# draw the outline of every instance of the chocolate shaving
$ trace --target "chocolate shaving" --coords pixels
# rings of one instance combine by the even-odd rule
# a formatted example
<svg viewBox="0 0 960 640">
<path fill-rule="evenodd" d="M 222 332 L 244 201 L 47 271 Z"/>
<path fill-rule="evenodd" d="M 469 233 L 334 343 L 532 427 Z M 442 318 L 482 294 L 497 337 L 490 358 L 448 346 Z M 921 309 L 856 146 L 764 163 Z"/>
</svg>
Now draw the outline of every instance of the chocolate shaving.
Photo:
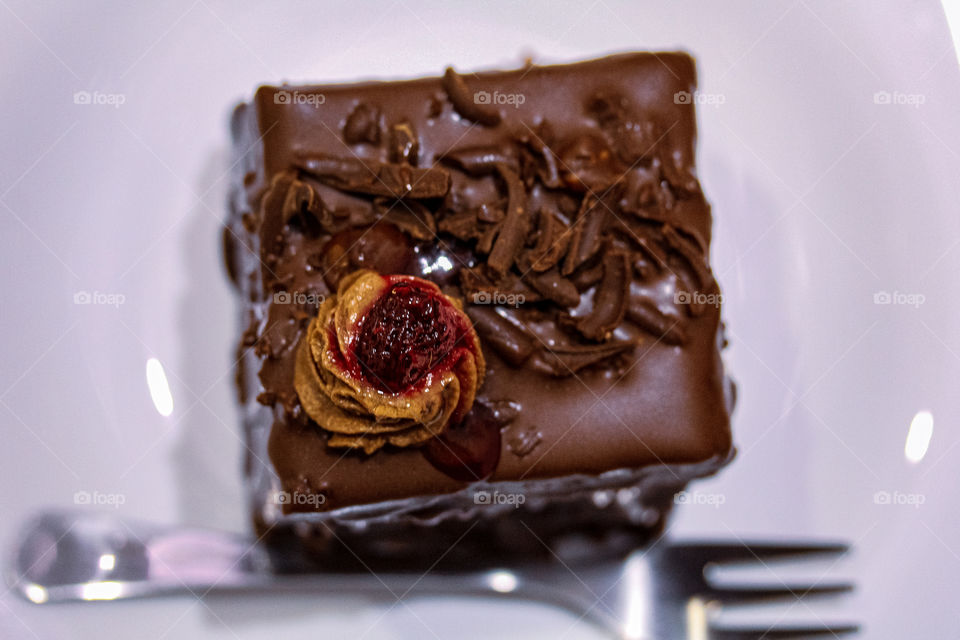
<svg viewBox="0 0 960 640">
<path fill-rule="evenodd" d="M 557 264 L 567 251 L 572 237 L 572 231 L 558 215 L 546 209 L 540 209 L 538 218 L 539 230 L 536 245 L 528 252 L 529 268 L 537 272 L 543 272 L 549 270 Z"/>
<path fill-rule="evenodd" d="M 664 240 L 673 251 L 682 258 L 687 267 L 671 262 L 677 267 L 673 271 L 690 293 L 707 293 L 708 288 L 711 290 L 715 288 L 715 283 L 703 256 L 693 242 L 687 239 L 671 226 L 665 225 L 662 232 Z M 703 311 L 703 304 L 696 301 L 699 296 L 693 296 L 687 307 L 691 315 L 695 317 L 700 315 Z"/>
<path fill-rule="evenodd" d="M 639 193 L 633 171 L 624 181 L 623 197 L 619 204 L 621 210 L 629 213 L 642 223 L 668 224 L 680 230 L 695 242 L 700 252 L 706 254 L 709 244 L 709 230 L 703 230 L 704 222 L 709 223 L 709 206 L 701 194 L 676 201 L 672 196 L 669 187 L 661 186 L 657 183 L 643 188 Z M 643 205 L 637 204 L 640 199 L 654 199 Z M 653 195 L 642 195 L 650 190 Z"/>
<path fill-rule="evenodd" d="M 632 238 L 644 254 L 651 258 L 654 263 L 660 269 L 668 268 L 668 257 L 665 251 L 656 242 L 652 242 L 646 238 L 637 236 Z"/>
<path fill-rule="evenodd" d="M 649 278 L 654 274 L 655 266 L 644 254 L 638 252 L 633 255 L 633 268 L 634 272 L 640 279 L 644 280 Z"/>
<path fill-rule="evenodd" d="M 668 140 L 661 145 L 660 156 L 662 164 L 662 174 L 671 187 L 679 192 L 694 195 L 700 193 L 700 185 L 694 172 L 680 151 L 674 151 Z"/>
<path fill-rule="evenodd" d="M 580 304 L 580 294 L 575 285 L 569 279 L 562 277 L 557 268 L 542 273 L 531 273 L 524 278 L 528 284 L 546 299 L 550 300 L 565 308 L 574 308 Z"/>
<path fill-rule="evenodd" d="M 489 226 L 480 232 L 478 236 L 478 242 L 476 248 L 479 253 L 484 254 L 489 254 L 492 250 L 495 241 L 501 229 L 502 223 L 498 223 Z"/>
<path fill-rule="evenodd" d="M 507 188 L 508 200 L 506 216 L 501 226 L 495 243 L 488 258 L 488 264 L 495 274 L 502 276 L 512 267 L 525 240 L 529 224 L 526 201 L 526 192 L 516 172 L 505 164 L 497 164 L 497 170 Z"/>
<path fill-rule="evenodd" d="M 434 119 L 440 116 L 443 112 L 445 102 L 442 93 L 438 93 L 430 97 L 427 109 L 427 115 L 429 119 Z"/>
<path fill-rule="evenodd" d="M 381 219 L 393 224 L 413 238 L 419 240 L 432 240 L 436 238 L 437 232 L 437 225 L 433 215 L 428 208 L 418 201 L 414 200 L 407 200 L 391 201 L 387 199 L 376 199 L 375 204 L 382 211 Z"/>
<path fill-rule="evenodd" d="M 579 291 L 583 291 L 595 285 L 602 279 L 604 271 L 602 262 L 597 261 L 595 264 L 577 270 L 571 278 L 572 281 Z"/>
<path fill-rule="evenodd" d="M 662 212 L 668 210 L 665 194 L 669 193 L 669 189 L 661 178 L 659 160 L 655 160 L 650 167 L 638 166 L 631 169 L 624 177 L 624 187 L 623 198 L 620 203 L 622 210 L 641 218 L 662 220 L 663 216 Z"/>
<path fill-rule="evenodd" d="M 518 167 L 517 159 L 513 157 L 501 147 L 493 146 L 476 146 L 455 149 L 443 155 L 442 161 L 455 167 L 473 176 L 479 176 L 493 174 L 497 169 L 497 165 L 505 165 L 516 171 Z"/>
<path fill-rule="evenodd" d="M 631 341 L 617 341 L 604 344 L 588 345 L 558 345 L 541 351 L 539 359 L 545 367 L 545 372 L 553 376 L 564 377 L 572 375 L 584 368 L 633 349 L 636 343 Z"/>
<path fill-rule="evenodd" d="M 281 231 L 285 221 L 283 214 L 288 192 L 293 184 L 297 182 L 295 171 L 283 171 L 278 173 L 272 178 L 270 186 L 265 193 L 261 201 L 261 208 L 257 217 L 262 223 L 259 230 L 261 239 L 260 258 L 269 269 L 263 270 L 263 282 L 265 289 L 274 279 L 274 272 L 278 255 L 283 252 L 285 241 Z"/>
<path fill-rule="evenodd" d="M 544 121 L 536 130 L 520 138 L 520 142 L 532 152 L 531 157 L 535 164 L 537 176 L 543 185 L 554 190 L 564 186 L 560 176 L 560 171 L 558 167 L 558 158 L 544 139 L 552 137 L 549 126 Z"/>
<path fill-rule="evenodd" d="M 412 124 L 408 121 L 404 121 L 391 126 L 389 148 L 391 161 L 395 163 L 417 165 L 418 161 L 420 145 L 416 132 Z"/>
<path fill-rule="evenodd" d="M 451 67 L 447 67 L 442 80 L 442 85 L 448 96 L 454 108 L 460 116 L 485 126 L 495 126 L 501 122 L 501 116 L 497 110 L 479 105 L 463 78 Z"/>
<path fill-rule="evenodd" d="M 418 168 L 407 165 L 387 163 L 321 154 L 303 155 L 299 160 L 299 167 L 304 171 L 318 178 L 323 182 L 343 191 L 396 198 L 436 198 L 445 196 L 450 189 L 450 175 L 446 170 L 438 168 Z"/>
<path fill-rule="evenodd" d="M 643 225 L 630 225 L 618 217 L 614 217 L 611 223 L 611 229 L 618 232 L 620 236 L 626 238 L 639 249 L 641 254 L 649 258 L 658 269 L 668 269 L 668 255 L 666 251 L 661 245 L 662 234 L 659 228 L 647 224 Z"/>
<path fill-rule="evenodd" d="M 603 231 L 607 216 L 607 204 L 595 195 L 588 194 L 583 200 L 575 222 L 569 248 L 562 270 L 562 274 L 567 276 L 574 272 L 579 266 L 591 258 L 600 249 Z"/>
<path fill-rule="evenodd" d="M 543 440 L 543 434 L 535 427 L 531 426 L 524 430 L 520 431 L 507 441 L 507 449 L 519 458 L 525 457 L 534 451 L 540 444 Z"/>
<path fill-rule="evenodd" d="M 478 227 L 475 213 L 471 211 L 458 211 L 453 213 L 445 215 L 437 221 L 437 226 L 440 231 L 447 233 L 461 240 L 466 240 L 475 239 L 478 235 Z"/>
<path fill-rule="evenodd" d="M 365 103 L 360 103 L 353 110 L 347 118 L 343 128 L 343 139 L 349 144 L 365 143 L 376 144 L 380 142 L 380 110 Z"/>
<path fill-rule="evenodd" d="M 316 192 L 310 185 L 295 179 L 290 185 L 286 193 L 282 207 L 283 219 L 285 223 L 290 221 L 295 216 L 311 215 L 317 221 L 327 225 L 332 222 L 329 215 L 325 215 L 325 209 L 322 202 Z"/>
<path fill-rule="evenodd" d="M 596 291 L 593 302 L 593 308 L 589 314 L 579 319 L 576 324 L 577 330 L 585 337 L 591 340 L 601 341 L 606 339 L 609 335 L 623 320 L 626 310 L 631 279 L 629 255 L 620 251 L 607 251 L 603 257 L 603 276 Z"/>
<path fill-rule="evenodd" d="M 506 361 L 513 366 L 522 366 L 534 352 L 534 344 L 532 338 L 522 329 L 495 311 L 493 307 L 471 305 L 466 310 L 468 315 L 474 323 L 474 327 L 481 339 L 483 344 L 491 348 Z"/>
<path fill-rule="evenodd" d="M 509 274 L 495 282 L 482 273 L 480 269 L 462 268 L 460 272 L 460 286 L 467 300 L 475 304 L 503 304 L 498 300 L 503 299 L 517 305 L 537 302 L 542 299 L 539 293 L 529 287 L 515 275 Z"/>
<path fill-rule="evenodd" d="M 482 222 L 493 223 L 499 223 L 505 218 L 505 212 L 501 207 L 490 204 L 484 203 L 477 209 L 476 214 L 477 219 Z"/>
<path fill-rule="evenodd" d="M 626 314 L 627 319 L 665 343 L 673 345 L 681 345 L 686 342 L 687 336 L 681 318 L 668 316 L 664 314 L 649 300 L 634 297 L 630 301 Z"/>
</svg>

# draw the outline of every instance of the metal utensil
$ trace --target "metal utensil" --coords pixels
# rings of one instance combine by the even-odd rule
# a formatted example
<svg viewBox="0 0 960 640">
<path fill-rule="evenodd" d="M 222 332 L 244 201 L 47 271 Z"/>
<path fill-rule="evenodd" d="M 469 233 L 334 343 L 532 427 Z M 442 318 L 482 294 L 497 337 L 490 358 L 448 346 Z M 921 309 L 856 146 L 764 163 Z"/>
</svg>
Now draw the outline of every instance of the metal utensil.
<svg viewBox="0 0 960 640">
<path fill-rule="evenodd" d="M 838 636 L 856 631 L 856 625 L 825 623 L 807 626 L 730 629 L 716 628 L 709 611 L 720 606 L 839 593 L 852 590 L 852 584 L 759 585 L 719 586 L 706 577 L 705 568 L 714 563 L 758 563 L 783 557 L 844 554 L 848 546 L 830 543 L 660 542 L 620 559 L 570 564 L 561 561 L 475 572 L 277 574 L 267 550 L 248 539 L 225 532 L 127 522 L 96 512 L 45 512 L 29 522 L 21 534 L 9 578 L 14 589 L 37 604 L 82 600 L 93 601 L 188 593 L 200 597 L 215 591 L 253 591 L 310 590 L 315 593 L 349 594 L 393 600 L 426 595 L 497 595 L 552 603 L 599 625 L 618 638 L 755 640 L 819 635 Z"/>
</svg>

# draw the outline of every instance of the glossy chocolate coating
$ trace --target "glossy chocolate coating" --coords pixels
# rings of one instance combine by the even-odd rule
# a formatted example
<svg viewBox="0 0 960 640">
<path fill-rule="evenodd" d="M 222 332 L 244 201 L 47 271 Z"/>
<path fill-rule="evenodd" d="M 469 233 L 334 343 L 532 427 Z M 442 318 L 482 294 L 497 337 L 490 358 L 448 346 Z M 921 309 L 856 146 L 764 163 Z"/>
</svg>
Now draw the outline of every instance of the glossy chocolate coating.
<svg viewBox="0 0 960 640">
<path fill-rule="evenodd" d="M 490 408 L 512 403 L 511 417 L 503 421 L 499 460 L 489 480 L 499 482 L 598 474 L 615 469 L 717 463 L 697 468 L 699 474 L 715 470 L 732 452 L 727 387 L 719 352 L 720 308 L 712 303 L 692 311 L 674 303 L 679 287 L 705 295 L 719 292 L 707 262 L 712 216 L 695 177 L 695 109 L 687 97 L 696 90 L 693 59 L 682 53 L 638 53 L 613 56 L 583 63 L 385 83 L 295 87 L 260 87 L 252 103 L 238 107 L 233 122 L 234 145 L 240 158 L 227 235 L 231 273 L 243 297 L 245 332 L 240 374 L 241 399 L 255 397 L 271 408 L 272 424 L 247 428 L 269 428 L 269 458 L 284 490 L 323 492 L 323 510 L 457 491 L 467 484 L 437 469 L 417 448 L 384 450 L 369 456 L 327 448 L 324 432 L 301 414 L 293 386 L 293 355 L 313 310 L 309 304 L 277 304 L 276 292 L 325 295 L 330 291 L 329 237 L 372 228 L 362 242 L 366 255 L 351 254 L 353 267 L 397 260 L 410 250 L 415 258 L 400 271 L 430 279 L 465 299 L 484 346 L 488 372 L 477 401 Z M 537 255 L 531 235 L 479 249 L 484 239 L 456 237 L 454 215 L 475 210 L 506 239 L 506 224 L 519 224 L 523 234 L 537 224 L 542 238 L 551 211 L 581 239 L 539 280 L 520 254 Z M 438 238 L 406 233 L 410 247 L 397 248 L 397 229 L 385 222 L 384 209 L 415 210 L 390 200 L 404 184 L 391 181 L 404 166 L 417 171 L 410 197 L 437 219 Z M 495 277 L 513 273 L 536 303 L 498 309 L 472 303 L 463 270 L 479 267 Z M 549 347 L 572 340 L 578 345 L 613 344 L 611 355 L 580 368 L 576 360 L 556 358 Z M 573 227 L 586 214 L 591 197 L 602 201 L 604 244 L 587 245 L 592 230 Z M 546 140 L 553 148 L 537 179 L 530 179 L 517 148 L 536 148 Z M 377 180 L 330 172 L 330 158 L 364 161 Z M 667 249 L 643 251 L 644 238 L 628 238 L 639 228 Z M 481 330 L 506 316 L 520 335 L 501 329 Z M 616 291 L 624 275 L 604 277 L 627 269 L 628 300 Z M 464 86 L 474 97 L 474 106 L 462 104 Z M 587 321 L 596 304 L 611 308 Z M 314 510 L 314 506 L 286 505 L 285 511 Z"/>
</svg>

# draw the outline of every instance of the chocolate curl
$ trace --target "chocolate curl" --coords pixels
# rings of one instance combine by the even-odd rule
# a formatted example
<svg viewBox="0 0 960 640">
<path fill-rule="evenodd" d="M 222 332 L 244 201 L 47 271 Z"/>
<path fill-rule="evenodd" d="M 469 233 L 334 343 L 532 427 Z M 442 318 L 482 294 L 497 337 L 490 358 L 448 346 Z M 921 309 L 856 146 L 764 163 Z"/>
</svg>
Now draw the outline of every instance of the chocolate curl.
<svg viewBox="0 0 960 640">
<path fill-rule="evenodd" d="M 569 248 L 561 273 L 565 276 L 569 276 L 580 266 L 591 258 L 601 248 L 602 234 L 607 216 L 607 206 L 605 202 L 589 193 L 583 200 L 575 222 Z"/>
<path fill-rule="evenodd" d="M 716 285 L 705 259 L 693 242 L 689 241 L 668 224 L 663 227 L 663 237 L 665 242 L 674 253 L 680 257 L 683 264 L 676 264 L 676 260 L 671 263 L 678 268 L 673 269 L 677 277 L 690 293 L 705 293 L 709 290 L 715 289 Z M 704 309 L 703 304 L 696 302 L 696 296 L 687 307 L 690 314 L 695 317 L 701 315 Z"/>
<path fill-rule="evenodd" d="M 419 151 L 420 145 L 416 132 L 412 124 L 407 121 L 403 121 L 392 126 L 390 132 L 389 148 L 391 161 L 400 164 L 409 164 L 414 165 L 418 164 Z"/>
<path fill-rule="evenodd" d="M 468 240 L 477 238 L 479 234 L 479 230 L 475 213 L 471 211 L 457 211 L 452 213 L 448 213 L 440 218 L 437 224 L 438 229 L 455 237 L 460 240 Z"/>
<path fill-rule="evenodd" d="M 582 292 L 599 283 L 603 276 L 604 271 L 602 262 L 598 262 L 589 267 L 579 269 L 576 273 L 571 276 L 571 280 L 580 292 Z"/>
<path fill-rule="evenodd" d="M 496 171 L 498 165 L 505 165 L 516 171 L 519 170 L 517 159 L 510 155 L 501 148 L 493 146 L 474 146 L 455 149 L 448 152 L 440 159 L 445 163 L 455 167 L 472 176 L 480 176 L 492 174 Z"/>
<path fill-rule="evenodd" d="M 626 312 L 627 319 L 651 334 L 656 338 L 670 345 L 681 345 L 686 342 L 687 336 L 680 318 L 664 315 L 651 301 L 640 298 L 632 298 Z"/>
<path fill-rule="evenodd" d="M 633 349 L 636 343 L 631 341 L 618 341 L 603 344 L 589 345 L 558 345 L 541 351 L 539 360 L 546 373 L 558 377 L 564 377 L 572 375 L 584 368 Z"/>
<path fill-rule="evenodd" d="M 522 329 L 496 312 L 493 307 L 470 305 L 466 310 L 468 315 L 474 323 L 474 328 L 481 339 L 482 344 L 491 348 L 506 361 L 513 366 L 521 366 L 528 360 L 535 350 L 535 346 L 530 336 Z"/>
<path fill-rule="evenodd" d="M 492 250 L 496 238 L 503 223 L 498 223 L 489 226 L 484 230 L 478 234 L 478 241 L 476 247 L 478 252 L 482 254 L 489 254 Z"/>
<path fill-rule="evenodd" d="M 544 272 L 549 270 L 557 264 L 567 251 L 572 237 L 572 231 L 555 213 L 542 208 L 538 215 L 539 233 L 536 244 L 528 253 L 527 257 L 531 269 L 536 272 Z"/>
<path fill-rule="evenodd" d="M 329 226 L 332 222 L 332 217 L 326 209 L 317 193 L 310 185 L 295 179 L 289 186 L 282 206 L 283 218 L 285 223 L 290 221 L 293 217 L 308 214 L 323 226 Z"/>
<path fill-rule="evenodd" d="M 348 117 L 343 129 L 343 139 L 349 144 L 363 143 L 376 144 L 380 143 L 380 111 L 375 107 L 361 102 L 353 110 Z"/>
<path fill-rule="evenodd" d="M 510 274 L 495 282 L 484 276 L 480 269 L 462 268 L 460 272 L 460 287 L 469 302 L 480 303 L 495 303 L 495 299 L 501 297 L 508 297 L 517 305 L 539 302 L 542 298 L 540 294 L 514 275 Z"/>
<path fill-rule="evenodd" d="M 433 215 L 427 207 L 415 200 L 392 201 L 388 199 L 376 199 L 375 204 L 381 212 L 381 219 L 394 225 L 416 240 L 431 240 L 437 237 L 437 225 Z"/>
<path fill-rule="evenodd" d="M 629 288 L 631 279 L 629 255 L 621 251 L 608 251 L 603 258 L 603 275 L 594 297 L 594 307 L 590 313 L 577 321 L 576 328 L 586 338 L 597 341 L 605 340 L 609 335 L 623 320 L 626 310 L 629 297 Z"/>
<path fill-rule="evenodd" d="M 355 159 L 323 154 L 302 155 L 298 160 L 299 168 L 323 182 L 342 191 L 395 198 L 438 198 L 446 195 L 450 187 L 450 176 L 448 171 L 440 168 L 419 168 L 407 165 Z"/>
<path fill-rule="evenodd" d="M 528 274 L 525 279 L 531 287 L 545 298 L 552 301 L 565 308 L 574 308 L 580 304 L 580 294 L 575 285 L 569 279 L 562 277 L 558 269 L 554 268 L 546 272 L 539 274 Z"/>
<path fill-rule="evenodd" d="M 501 224 L 499 233 L 488 258 L 488 265 L 498 277 L 502 277 L 514 264 L 525 241 L 529 225 L 529 216 L 527 211 L 526 192 L 516 172 L 504 164 L 497 164 L 497 170 L 506 186 L 508 194 L 508 205 L 505 219 Z"/>
<path fill-rule="evenodd" d="M 544 137 L 552 137 L 545 121 L 536 132 L 530 132 L 526 135 L 520 137 L 519 141 L 526 146 L 536 169 L 536 175 L 543 185 L 551 189 L 558 189 L 564 186 L 558 166 L 558 160 L 556 155 L 544 139 Z"/>
<path fill-rule="evenodd" d="M 501 121 L 501 114 L 496 110 L 479 104 L 475 101 L 474 96 L 464 80 L 452 67 L 447 67 L 442 80 L 442 85 L 457 113 L 464 118 L 485 126 L 497 126 Z"/>
</svg>

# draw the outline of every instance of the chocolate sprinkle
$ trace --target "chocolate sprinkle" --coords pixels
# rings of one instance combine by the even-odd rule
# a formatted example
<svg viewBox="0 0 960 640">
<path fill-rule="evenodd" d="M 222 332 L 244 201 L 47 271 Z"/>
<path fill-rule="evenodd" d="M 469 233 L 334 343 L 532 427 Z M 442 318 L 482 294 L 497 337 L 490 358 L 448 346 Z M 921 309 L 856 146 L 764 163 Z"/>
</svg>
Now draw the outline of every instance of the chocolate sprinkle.
<svg viewBox="0 0 960 640">
<path fill-rule="evenodd" d="M 359 103 L 347 118 L 343 128 L 343 139 L 349 144 L 363 143 L 376 144 L 380 142 L 380 110 L 365 103 Z"/>
<path fill-rule="evenodd" d="M 343 191 L 378 196 L 386 196 L 396 198 L 436 198 L 445 196 L 450 189 L 450 175 L 446 170 L 438 168 L 423 169 L 401 164 L 387 163 L 321 154 L 301 155 L 298 167 L 327 184 Z"/>
<path fill-rule="evenodd" d="M 494 173 L 498 165 L 505 165 L 516 171 L 518 170 L 518 164 L 516 158 L 506 153 L 503 147 L 485 146 L 468 147 L 452 150 L 443 156 L 442 161 L 456 167 L 473 176 L 480 176 Z"/>
<path fill-rule="evenodd" d="M 497 126 L 501 121 L 501 114 L 494 109 L 482 106 L 475 101 L 473 94 L 462 77 L 451 67 L 447 67 L 442 80 L 442 85 L 448 96 L 454 108 L 460 116 L 485 126 Z"/>
<path fill-rule="evenodd" d="M 325 226 L 330 224 L 331 218 L 316 192 L 311 186 L 301 181 L 294 180 L 287 191 L 282 208 L 284 221 L 288 222 L 295 216 L 301 216 L 308 214 L 315 220 Z"/>
<path fill-rule="evenodd" d="M 488 258 L 488 264 L 495 274 L 502 276 L 511 268 L 525 240 L 529 224 L 526 202 L 526 192 L 516 172 L 503 163 L 497 165 L 497 170 L 506 186 L 508 194 L 508 203 L 506 216 L 502 224 L 496 241 Z"/>
<path fill-rule="evenodd" d="M 468 240 L 477 238 L 479 234 L 475 212 L 469 211 L 456 211 L 458 212 L 448 213 L 439 219 L 437 226 L 440 231 L 451 235 L 461 240 Z"/>
<path fill-rule="evenodd" d="M 538 216 L 538 223 L 539 229 L 536 244 L 527 256 L 530 264 L 529 268 L 537 272 L 544 272 L 554 267 L 567 252 L 572 236 L 572 230 L 553 212 L 546 209 L 541 209 Z"/>
<path fill-rule="evenodd" d="M 707 293 L 706 288 L 714 289 L 716 285 L 705 262 L 693 243 L 685 238 L 671 226 L 665 225 L 663 229 L 663 237 L 670 248 L 674 250 L 675 255 L 679 255 L 686 266 L 678 265 L 674 272 L 690 293 Z M 691 315 L 695 317 L 701 315 L 703 311 L 703 305 L 697 301 L 698 296 L 695 296 L 687 307 Z"/>
<path fill-rule="evenodd" d="M 546 373 L 558 377 L 564 377 L 572 375 L 584 368 L 598 363 L 620 354 L 631 350 L 635 347 L 635 343 L 630 341 L 616 341 L 602 344 L 585 345 L 581 344 L 571 345 L 559 345 L 541 351 L 539 360 L 546 369 Z"/>
<path fill-rule="evenodd" d="M 665 343 L 673 345 L 683 345 L 687 339 L 686 332 L 683 327 L 683 323 L 680 317 L 671 317 L 664 314 L 650 301 L 642 298 L 632 298 L 626 312 L 626 318 Z"/>
<path fill-rule="evenodd" d="M 381 212 L 381 219 L 394 225 L 416 240 L 427 241 L 436 239 L 437 233 L 437 225 L 433 215 L 429 209 L 417 200 L 391 200 L 386 198 L 376 199 L 375 204 Z"/>
<path fill-rule="evenodd" d="M 608 204 L 594 195 L 588 195 L 584 198 L 574 226 L 570 246 L 562 270 L 563 275 L 570 275 L 581 265 L 591 258 L 601 248 L 602 234 L 606 220 Z"/>
<path fill-rule="evenodd" d="M 395 163 L 417 165 L 420 147 L 416 132 L 412 124 L 407 121 L 403 121 L 392 126 L 390 132 L 390 140 L 389 144 L 390 156 L 391 161 Z"/>
<path fill-rule="evenodd" d="M 631 277 L 629 255 L 620 251 L 607 251 L 603 257 L 603 276 L 596 291 L 593 308 L 590 313 L 579 320 L 576 325 L 581 334 L 588 339 L 598 341 L 605 340 L 609 335 L 623 320 L 627 306 Z"/>
<path fill-rule="evenodd" d="M 580 294 L 575 285 L 569 279 L 562 277 L 558 269 L 554 268 L 546 272 L 538 274 L 534 273 L 529 274 L 524 278 L 531 286 L 546 299 L 550 300 L 565 308 L 573 308 L 580 304 Z"/>
<path fill-rule="evenodd" d="M 521 328 L 495 311 L 493 307 L 472 305 L 466 309 L 468 315 L 474 323 L 474 327 L 484 344 L 488 346 L 510 364 L 514 366 L 521 366 L 528 360 L 535 350 L 533 339 Z"/>
</svg>

